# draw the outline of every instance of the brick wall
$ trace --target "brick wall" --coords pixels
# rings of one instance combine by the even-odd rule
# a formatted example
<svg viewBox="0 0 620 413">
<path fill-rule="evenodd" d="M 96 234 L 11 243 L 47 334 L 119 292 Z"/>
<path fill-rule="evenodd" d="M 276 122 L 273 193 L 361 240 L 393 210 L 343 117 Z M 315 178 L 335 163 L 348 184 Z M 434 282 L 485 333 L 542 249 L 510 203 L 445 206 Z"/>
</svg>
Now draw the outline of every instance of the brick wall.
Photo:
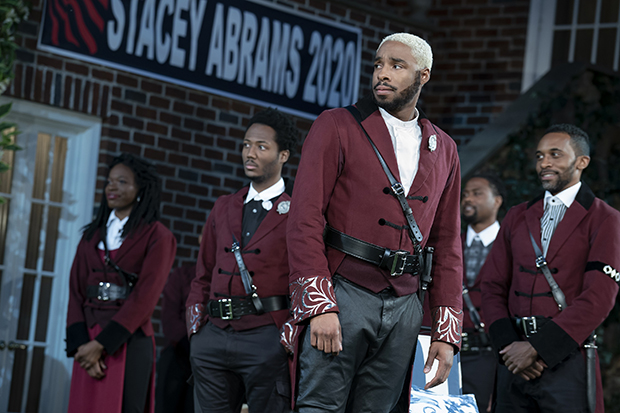
<svg viewBox="0 0 620 413">
<path fill-rule="evenodd" d="M 465 143 L 476 133 L 481 130 L 520 95 L 530 0 L 435 0 L 428 14 L 436 27 L 430 38 L 435 61 L 430 82 L 422 94 L 428 116 L 460 143 Z"/>
</svg>

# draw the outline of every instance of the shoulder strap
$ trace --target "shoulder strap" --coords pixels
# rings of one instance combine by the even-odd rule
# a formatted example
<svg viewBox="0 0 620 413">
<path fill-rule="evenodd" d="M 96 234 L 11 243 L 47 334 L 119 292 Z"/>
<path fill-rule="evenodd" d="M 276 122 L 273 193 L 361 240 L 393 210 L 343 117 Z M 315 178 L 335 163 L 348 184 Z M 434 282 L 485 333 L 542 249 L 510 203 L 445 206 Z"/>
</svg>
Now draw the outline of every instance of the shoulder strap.
<svg viewBox="0 0 620 413">
<path fill-rule="evenodd" d="M 104 246 L 105 259 L 105 263 L 111 266 L 115 271 L 121 275 L 126 284 L 128 288 L 128 294 L 138 281 L 138 276 L 134 273 L 130 273 L 120 268 L 111 257 L 107 245 L 107 225 L 104 225 L 101 229 L 100 235 L 102 242 Z"/>
<path fill-rule="evenodd" d="M 362 124 L 360 112 L 354 106 L 350 105 L 345 108 L 350 112 L 364 132 L 374 151 L 385 173 L 389 180 L 393 194 L 395 195 L 399 202 L 409 227 L 409 235 L 415 247 L 419 250 L 423 237 L 418 225 L 413 215 L 411 208 L 407 202 L 403 187 L 401 183 L 397 181 L 389 169 L 384 159 Z"/>
<path fill-rule="evenodd" d="M 264 310 L 262 303 L 256 291 L 256 287 L 253 283 L 252 277 L 246 267 L 241 254 L 240 245 L 233 233 L 232 237 L 233 242 L 231 250 L 233 253 L 239 269 L 246 294 L 249 295 L 254 305 L 258 315 L 263 314 Z"/>
<path fill-rule="evenodd" d="M 553 297 L 557 304 L 560 311 L 562 311 L 567 306 L 564 294 L 553 277 L 542 252 L 536 242 L 530 231 L 529 235 L 536 255 L 536 267 L 540 269 L 545 277 L 546 280 L 550 286 Z"/>
</svg>

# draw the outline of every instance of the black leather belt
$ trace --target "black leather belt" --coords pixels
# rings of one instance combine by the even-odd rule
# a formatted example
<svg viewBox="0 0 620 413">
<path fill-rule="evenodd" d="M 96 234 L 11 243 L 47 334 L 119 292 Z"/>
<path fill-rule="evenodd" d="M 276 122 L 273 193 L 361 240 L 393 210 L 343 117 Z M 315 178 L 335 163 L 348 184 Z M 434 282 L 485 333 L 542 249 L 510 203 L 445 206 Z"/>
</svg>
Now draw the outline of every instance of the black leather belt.
<svg viewBox="0 0 620 413">
<path fill-rule="evenodd" d="M 209 316 L 219 318 L 226 320 L 238 319 L 242 316 L 249 315 L 257 313 L 255 306 L 250 299 L 235 297 L 225 298 L 217 300 L 210 300 L 207 305 L 207 309 Z M 273 296 L 260 299 L 263 306 L 264 312 L 276 311 L 290 308 L 288 296 L 282 295 L 280 296 Z"/>
<path fill-rule="evenodd" d="M 520 333 L 527 337 L 537 333 L 543 325 L 551 319 L 541 316 L 532 316 L 530 317 L 515 317 L 514 322 L 517 329 Z"/>
<path fill-rule="evenodd" d="M 488 338 L 483 336 L 486 333 L 482 333 L 475 331 L 469 331 L 467 332 L 463 332 L 461 338 L 462 338 L 461 351 L 464 352 L 488 351 L 493 350 L 489 344 Z"/>
<path fill-rule="evenodd" d="M 105 282 L 99 282 L 99 285 L 91 285 L 87 286 L 86 294 L 88 298 L 96 298 L 101 301 L 108 301 L 122 299 L 126 299 L 128 295 L 126 286 L 119 286 L 111 283 Z"/>
<path fill-rule="evenodd" d="M 324 237 L 325 243 L 329 246 L 354 257 L 374 264 L 389 271 L 391 276 L 399 276 L 406 272 L 415 275 L 419 275 L 421 271 L 421 257 L 402 250 L 395 251 L 369 243 L 348 235 L 336 230 L 330 226 L 326 226 Z"/>
</svg>

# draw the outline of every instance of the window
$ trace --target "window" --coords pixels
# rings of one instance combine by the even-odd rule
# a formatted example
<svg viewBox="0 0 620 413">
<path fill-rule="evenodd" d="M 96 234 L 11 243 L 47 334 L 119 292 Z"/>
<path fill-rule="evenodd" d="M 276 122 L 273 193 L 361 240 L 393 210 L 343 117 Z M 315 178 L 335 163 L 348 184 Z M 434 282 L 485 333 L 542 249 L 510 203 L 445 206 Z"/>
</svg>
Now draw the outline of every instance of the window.
<svg viewBox="0 0 620 413">
<path fill-rule="evenodd" d="M 598 65 L 615 71 L 619 71 L 620 49 L 620 0 L 531 0 L 530 11 L 522 88 L 523 92 L 530 87 L 551 68 L 564 62 L 585 62 Z"/>
</svg>

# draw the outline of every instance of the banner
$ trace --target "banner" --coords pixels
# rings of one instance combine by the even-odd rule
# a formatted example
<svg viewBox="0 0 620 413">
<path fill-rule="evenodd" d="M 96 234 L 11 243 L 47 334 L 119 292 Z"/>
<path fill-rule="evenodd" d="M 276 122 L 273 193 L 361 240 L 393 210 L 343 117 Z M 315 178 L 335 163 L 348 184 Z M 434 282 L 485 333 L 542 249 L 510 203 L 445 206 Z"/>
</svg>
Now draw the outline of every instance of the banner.
<svg viewBox="0 0 620 413">
<path fill-rule="evenodd" d="M 357 101 L 361 61 L 361 29 L 298 12 L 267 2 L 236 0 L 46 0 L 38 47 L 49 52 L 106 66 L 255 104 L 277 107 L 290 113 L 312 119 L 327 108 L 345 106 Z"/>
</svg>

